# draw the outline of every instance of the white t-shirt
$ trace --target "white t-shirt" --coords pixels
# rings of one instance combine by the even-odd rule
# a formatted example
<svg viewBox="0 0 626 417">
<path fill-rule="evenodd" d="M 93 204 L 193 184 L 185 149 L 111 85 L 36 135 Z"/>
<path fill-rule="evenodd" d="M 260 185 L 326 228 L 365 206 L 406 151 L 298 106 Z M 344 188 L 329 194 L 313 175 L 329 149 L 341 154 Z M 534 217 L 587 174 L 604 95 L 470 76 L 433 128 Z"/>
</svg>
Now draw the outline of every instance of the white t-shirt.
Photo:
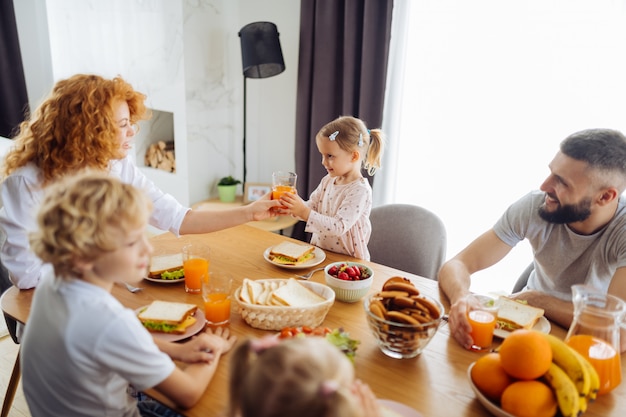
<svg viewBox="0 0 626 417">
<path fill-rule="evenodd" d="M 318 187 L 314 190 L 306 204 L 312 209 L 304 231 L 313 234 L 310 243 L 321 248 L 366 260 L 371 260 L 367 245 L 371 235 L 371 223 L 369 217 L 372 205 L 372 189 L 365 177 L 346 185 L 336 185 L 333 177 L 326 175 L 321 181 Z"/>
<path fill-rule="evenodd" d="M 538 208 L 544 202 L 545 192 L 533 191 L 510 206 L 494 227 L 495 233 L 502 241 L 511 246 L 515 246 L 520 240 L 529 239 L 534 255 L 534 270 L 529 277 L 527 287 L 547 293 L 563 300 L 572 301 L 571 286 L 575 284 L 587 284 L 607 293 L 613 275 L 618 268 L 626 266 L 626 200 L 620 198 L 615 216 L 605 227 L 591 235 L 580 235 L 571 230 L 567 225 L 550 223 L 542 219 L 538 213 Z"/>
<path fill-rule="evenodd" d="M 52 270 L 51 266 L 43 264 L 30 248 L 27 234 L 36 229 L 36 214 L 45 192 L 41 187 L 40 169 L 33 164 L 29 163 L 15 171 L 4 180 L 0 190 L 0 194 L 4 206 L 0 213 L 0 226 L 6 231 L 7 239 L 0 251 L 0 256 L 3 264 L 10 273 L 11 279 L 18 288 L 24 289 L 36 287 L 42 276 Z M 177 235 L 185 215 L 189 209 L 183 206 L 172 196 L 163 192 L 142 173 L 127 155 L 125 159 L 112 161 L 110 165 L 110 171 L 111 175 L 125 182 L 145 191 L 153 203 L 153 210 L 150 220 L 150 224 L 162 230 L 168 230 Z"/>
<path fill-rule="evenodd" d="M 173 372 L 175 365 L 169 357 L 158 349 L 150 334 L 141 324 L 133 311 L 124 307 L 109 293 L 103 289 L 78 279 L 67 281 L 56 279 L 51 274 L 43 277 L 35 292 L 32 308 L 21 345 L 21 359 L 23 387 L 27 403 L 33 416 L 91 416 L 140 416 L 135 400 L 126 393 L 129 383 L 140 391 L 155 386 L 164 380 Z"/>
</svg>

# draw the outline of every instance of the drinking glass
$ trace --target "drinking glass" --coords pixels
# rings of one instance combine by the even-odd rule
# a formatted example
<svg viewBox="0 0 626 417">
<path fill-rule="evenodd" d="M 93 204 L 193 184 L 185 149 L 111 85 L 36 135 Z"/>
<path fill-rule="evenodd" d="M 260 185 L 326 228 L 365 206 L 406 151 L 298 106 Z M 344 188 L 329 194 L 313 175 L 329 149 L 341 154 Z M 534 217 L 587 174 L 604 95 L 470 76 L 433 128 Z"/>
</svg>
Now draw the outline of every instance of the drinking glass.
<svg viewBox="0 0 626 417">
<path fill-rule="evenodd" d="M 189 293 L 200 294 L 202 289 L 202 282 L 208 280 L 208 274 L 210 262 L 210 248 L 206 245 L 198 243 L 193 243 L 183 247 L 183 265 L 185 280 L 185 291 Z"/>
<path fill-rule="evenodd" d="M 471 332 L 473 343 L 469 350 L 482 351 L 491 349 L 498 311 L 499 309 L 499 303 L 498 299 L 484 295 L 473 295 L 470 301 L 468 313 L 468 319 L 472 329 Z"/>
<path fill-rule="evenodd" d="M 296 194 L 296 188 L 297 174 L 292 172 L 279 171 L 272 173 L 272 200 L 278 200 L 285 193 L 289 193 Z"/>
<path fill-rule="evenodd" d="M 205 317 L 207 322 L 211 325 L 223 325 L 228 323 L 230 319 L 231 307 L 231 299 L 232 277 L 230 274 L 218 271 L 210 271 L 208 280 L 202 282 L 202 296 L 204 301 Z"/>
</svg>

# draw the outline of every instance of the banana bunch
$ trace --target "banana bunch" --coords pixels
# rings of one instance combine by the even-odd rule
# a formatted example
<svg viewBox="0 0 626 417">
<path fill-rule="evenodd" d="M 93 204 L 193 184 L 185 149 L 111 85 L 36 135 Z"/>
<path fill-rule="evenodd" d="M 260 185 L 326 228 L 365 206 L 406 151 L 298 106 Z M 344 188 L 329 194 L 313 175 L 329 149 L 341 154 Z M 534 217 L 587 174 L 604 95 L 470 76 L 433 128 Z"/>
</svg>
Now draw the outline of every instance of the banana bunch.
<svg viewBox="0 0 626 417">
<path fill-rule="evenodd" d="M 561 414 L 565 417 L 575 417 L 587 410 L 588 402 L 595 400 L 600 384 L 598 373 L 588 360 L 560 339 L 550 334 L 543 334 L 550 344 L 553 355 L 553 360 L 548 372 L 542 377 L 554 391 Z"/>
</svg>

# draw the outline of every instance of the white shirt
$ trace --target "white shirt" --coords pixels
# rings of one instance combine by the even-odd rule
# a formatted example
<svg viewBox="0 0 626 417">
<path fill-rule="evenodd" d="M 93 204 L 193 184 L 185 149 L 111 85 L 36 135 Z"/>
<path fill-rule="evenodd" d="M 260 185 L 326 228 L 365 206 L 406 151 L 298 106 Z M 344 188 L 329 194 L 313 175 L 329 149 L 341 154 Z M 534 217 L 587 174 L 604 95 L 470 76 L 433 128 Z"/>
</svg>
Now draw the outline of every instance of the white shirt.
<svg viewBox="0 0 626 417">
<path fill-rule="evenodd" d="M 43 277 L 34 294 L 33 305 L 21 344 L 22 382 L 27 403 L 33 417 L 44 416 L 110 416 L 139 417 L 136 401 L 126 393 L 129 383 L 140 391 L 162 383 L 174 370 L 175 365 L 169 356 L 159 350 L 148 331 L 143 327 L 133 311 L 124 307 L 108 292 L 101 288 L 78 279 L 68 280 L 55 279 L 51 273 Z"/>
<path fill-rule="evenodd" d="M 42 180 L 40 169 L 33 164 L 29 163 L 13 172 L 3 181 L 0 191 L 0 195 L 4 206 L 0 213 L 0 226 L 6 231 L 7 239 L 0 251 L 0 258 L 3 264 L 8 269 L 12 281 L 18 288 L 26 289 L 35 287 L 43 275 L 53 270 L 49 264 L 43 264 L 35 254 L 30 250 L 28 234 L 36 229 L 36 217 L 39 206 L 44 197 L 44 191 L 41 187 Z M 162 230 L 168 230 L 177 236 L 183 220 L 189 208 L 185 208 L 172 196 L 163 192 L 140 171 L 128 156 L 124 159 L 112 161 L 110 165 L 110 174 L 124 182 L 144 190 L 153 202 L 153 210 L 150 220 L 150 224 Z"/>
</svg>

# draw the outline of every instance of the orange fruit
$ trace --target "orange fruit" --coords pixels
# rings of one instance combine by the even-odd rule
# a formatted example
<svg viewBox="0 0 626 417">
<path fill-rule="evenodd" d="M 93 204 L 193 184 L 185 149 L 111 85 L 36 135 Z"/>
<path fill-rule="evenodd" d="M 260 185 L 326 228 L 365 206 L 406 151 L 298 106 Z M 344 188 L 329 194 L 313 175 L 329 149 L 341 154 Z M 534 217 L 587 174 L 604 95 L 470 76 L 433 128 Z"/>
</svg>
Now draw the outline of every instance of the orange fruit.
<svg viewBox="0 0 626 417">
<path fill-rule="evenodd" d="M 473 382 L 476 386 L 486 397 L 495 402 L 499 402 L 502 394 L 506 387 L 513 383 L 514 379 L 506 373 L 501 364 L 501 359 L 499 353 L 488 353 L 477 360 L 471 370 L 470 375 Z"/>
<path fill-rule="evenodd" d="M 536 331 L 530 330 L 520 329 L 512 332 L 502 343 L 499 350 L 502 366 L 509 375 L 515 378 L 525 380 L 530 380 L 538 378 L 547 372 L 552 361 L 552 351 L 549 343 L 543 335 Z"/>
<path fill-rule="evenodd" d="M 501 408 L 505 411 L 517 417 L 553 417 L 557 411 L 557 402 L 553 392 L 548 386 L 541 382 L 536 380 L 528 381 L 517 381 L 508 386 L 504 391 L 501 398 Z"/>
</svg>

